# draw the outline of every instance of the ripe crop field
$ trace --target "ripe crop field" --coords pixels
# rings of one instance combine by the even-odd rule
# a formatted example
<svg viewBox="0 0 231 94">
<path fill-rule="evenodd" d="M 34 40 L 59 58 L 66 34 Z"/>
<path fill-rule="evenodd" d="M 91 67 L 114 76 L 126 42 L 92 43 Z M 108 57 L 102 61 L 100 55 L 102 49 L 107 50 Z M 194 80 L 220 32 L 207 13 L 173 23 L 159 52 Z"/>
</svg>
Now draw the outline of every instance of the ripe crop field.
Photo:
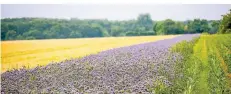
<svg viewBox="0 0 231 94">
<path fill-rule="evenodd" d="M 107 50 L 101 52 L 96 54 L 89 55 L 85 57 L 77 59 L 72 59 L 68 60 L 58 63 L 49 64 L 43 67 L 37 67 L 29 70 L 23 69 L 2 73 L 2 90 L 19 90 L 19 92 L 28 93 L 48 92 L 49 93 L 88 93 L 92 94 L 99 93 L 126 93 L 145 92 L 143 93 L 153 92 L 154 93 L 160 91 L 156 87 L 160 86 L 160 88 L 167 87 L 172 85 L 171 79 L 168 79 L 168 77 L 174 77 L 174 69 L 173 65 L 178 61 L 181 60 L 181 56 L 178 54 L 170 53 L 168 50 L 171 46 L 183 40 L 190 41 L 193 37 L 197 37 L 200 35 L 197 34 L 193 35 L 184 35 L 169 39 L 135 45 Z"/>
<path fill-rule="evenodd" d="M 89 93 L 87 94 L 104 93 L 109 94 L 113 93 L 117 94 L 128 93 L 128 94 L 132 93 L 176 94 L 231 94 L 231 40 L 231 34 L 216 34 L 212 35 L 206 34 L 187 34 L 168 39 L 122 47 L 102 51 L 98 53 L 85 56 L 81 58 L 75 58 L 66 60 L 59 63 L 53 63 L 46 66 L 40 66 L 30 69 L 24 69 L 8 71 L 1 74 L 2 81 L 1 83 L 3 91 L 12 90 L 17 90 L 22 93 Z"/>
<path fill-rule="evenodd" d="M 179 35 L 168 35 L 166 36 L 154 36 L 132 37 L 120 37 L 98 38 L 94 38 L 72 39 L 59 39 L 41 40 L 37 40 L 9 41 L 4 41 L 1 43 L 2 51 L 1 64 L 2 66 L 1 71 L 4 72 L 7 70 L 9 70 L 21 68 L 24 66 L 27 68 L 33 68 L 39 65 L 46 65 L 52 61 L 57 62 L 67 59 L 82 57 L 90 54 L 94 54 L 101 51 L 119 47 L 127 46 L 141 43 L 146 42 L 151 42 L 166 39 L 173 38 Z"/>
</svg>

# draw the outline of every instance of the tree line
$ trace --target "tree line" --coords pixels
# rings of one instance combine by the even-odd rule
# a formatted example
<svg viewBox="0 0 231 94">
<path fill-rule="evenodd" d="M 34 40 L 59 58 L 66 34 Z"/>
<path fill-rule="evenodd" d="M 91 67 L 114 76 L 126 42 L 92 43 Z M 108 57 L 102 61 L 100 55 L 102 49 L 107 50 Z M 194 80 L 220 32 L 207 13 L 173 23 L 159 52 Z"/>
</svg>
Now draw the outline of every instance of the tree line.
<svg viewBox="0 0 231 94">
<path fill-rule="evenodd" d="M 79 19 L 75 18 L 67 19 L 62 19 L 40 18 L 7 18 L 1 19 L 1 40 L 19 40 L 42 39 L 48 39 L 71 38 L 85 38 L 94 37 L 127 36 L 136 36 L 159 35 L 177 34 L 200 33 L 205 32 L 212 33 L 216 33 L 220 30 L 226 29 L 231 27 L 225 25 L 224 28 L 220 28 L 220 24 L 224 24 L 225 23 L 230 22 L 230 13 L 228 17 L 224 16 L 224 18 L 222 21 L 220 20 L 192 19 L 194 20 L 180 21 L 176 21 L 168 19 L 161 21 L 152 21 L 150 14 L 140 14 L 137 18 L 133 20 L 117 21 L 112 21 L 105 19 Z M 229 20 L 225 22 L 223 21 L 224 19 Z"/>
</svg>

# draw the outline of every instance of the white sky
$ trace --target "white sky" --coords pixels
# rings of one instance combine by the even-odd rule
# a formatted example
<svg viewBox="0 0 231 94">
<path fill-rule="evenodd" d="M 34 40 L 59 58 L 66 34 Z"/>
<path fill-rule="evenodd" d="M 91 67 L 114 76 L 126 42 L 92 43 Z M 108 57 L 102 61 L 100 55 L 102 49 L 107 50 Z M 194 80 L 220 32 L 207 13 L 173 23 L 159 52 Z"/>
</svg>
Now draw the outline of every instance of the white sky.
<svg viewBox="0 0 231 94">
<path fill-rule="evenodd" d="M 36 17 L 57 18 L 69 18 L 90 19 L 100 19 L 119 20 L 123 20 L 136 19 L 139 14 L 142 13 L 149 13 L 151 16 L 153 20 L 163 20 L 169 18 L 175 20 L 185 20 L 197 18 L 212 20 L 217 20 L 221 19 L 221 15 L 228 13 L 231 8 L 231 4 L 222 5 L 216 4 L 199 4 L 195 5 L 183 4 L 185 5 L 177 4 L 33 4 L 19 4 L 15 5 L 11 4 L 4 4 L 2 5 L 1 6 L 1 18 L 5 18 L 26 17 Z"/>
</svg>

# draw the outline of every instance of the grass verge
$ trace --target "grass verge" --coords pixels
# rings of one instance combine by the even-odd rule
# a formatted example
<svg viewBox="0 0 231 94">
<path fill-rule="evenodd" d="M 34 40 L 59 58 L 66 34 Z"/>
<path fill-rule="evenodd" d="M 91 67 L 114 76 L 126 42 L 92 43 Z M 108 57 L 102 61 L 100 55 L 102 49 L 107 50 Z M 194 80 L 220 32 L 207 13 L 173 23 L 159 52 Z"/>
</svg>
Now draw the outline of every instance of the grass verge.
<svg viewBox="0 0 231 94">
<path fill-rule="evenodd" d="M 176 46 L 172 47 L 171 52 L 181 54 L 183 58 L 178 62 L 175 64 L 175 68 L 174 79 L 171 80 L 172 84 L 172 86 L 159 90 L 158 94 L 177 94 L 181 93 L 186 94 L 231 94 L 231 80 L 230 76 L 231 70 L 231 56 L 230 52 L 231 44 L 231 34 L 219 35 L 213 35 L 203 34 L 198 38 L 196 38 L 191 41 L 184 41 L 175 45 Z"/>
</svg>

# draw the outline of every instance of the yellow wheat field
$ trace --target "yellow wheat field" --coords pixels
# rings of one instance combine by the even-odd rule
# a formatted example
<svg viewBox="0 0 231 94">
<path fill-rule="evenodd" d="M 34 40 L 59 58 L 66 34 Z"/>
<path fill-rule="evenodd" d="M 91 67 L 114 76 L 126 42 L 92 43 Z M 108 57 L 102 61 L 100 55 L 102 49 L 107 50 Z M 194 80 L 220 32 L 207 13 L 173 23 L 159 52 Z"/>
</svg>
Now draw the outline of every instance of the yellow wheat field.
<svg viewBox="0 0 231 94">
<path fill-rule="evenodd" d="M 24 65 L 28 68 L 33 68 L 37 66 L 38 65 L 46 65 L 52 61 L 56 62 L 61 61 L 66 59 L 82 57 L 90 54 L 94 54 L 101 51 L 106 50 L 113 48 L 132 45 L 135 44 L 160 40 L 176 37 L 175 35 L 169 35 L 167 36 L 153 36 L 131 37 L 121 37 L 93 38 L 69 39 L 61 39 L 39 40 L 30 40 L 8 41 L 2 41 L 1 44 L 2 49 L 1 56 L 1 71 L 3 72 L 7 70 L 22 68 Z"/>
</svg>

